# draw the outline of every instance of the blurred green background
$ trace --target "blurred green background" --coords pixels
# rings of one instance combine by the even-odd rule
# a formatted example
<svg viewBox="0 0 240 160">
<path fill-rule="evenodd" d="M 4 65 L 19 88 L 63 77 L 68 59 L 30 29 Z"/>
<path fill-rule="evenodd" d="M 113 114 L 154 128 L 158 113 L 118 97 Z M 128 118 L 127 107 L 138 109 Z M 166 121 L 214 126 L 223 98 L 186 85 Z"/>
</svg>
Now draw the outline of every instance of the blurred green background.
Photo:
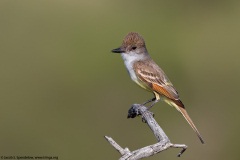
<svg viewBox="0 0 240 160">
<path fill-rule="evenodd" d="M 181 159 L 212 160 L 239 159 L 239 134 L 240 109 L 238 102 L 239 95 L 240 63 L 240 1 L 223 1 L 157 0 L 153 1 L 133 0 L 77 0 L 73 1 L 49 0 L 34 1 L 26 0 L 17 1 L 1 0 L 0 5 L 0 86 L 0 156 L 39 156 L 43 155 L 58 156 L 60 160 L 93 159 L 118 159 L 120 156 L 102 136 L 106 135 L 110 136 L 122 146 L 134 150 L 156 142 L 155 138 L 147 125 L 141 122 L 141 118 L 131 119 L 126 118 L 128 110 L 133 103 L 141 103 L 152 97 L 152 93 L 147 93 L 132 82 L 127 73 L 120 55 L 111 53 L 112 49 L 120 46 L 125 35 L 131 31 L 138 32 L 145 38 L 148 50 L 152 57 L 164 70 L 177 89 L 189 113 L 207 143 L 202 145 L 195 134 L 180 114 L 173 108 L 162 102 L 158 103 L 152 110 L 155 114 L 156 119 L 167 134 L 173 143 L 186 143 L 189 147 Z M 175 159 L 179 149 L 170 149 L 148 159 Z"/>
</svg>

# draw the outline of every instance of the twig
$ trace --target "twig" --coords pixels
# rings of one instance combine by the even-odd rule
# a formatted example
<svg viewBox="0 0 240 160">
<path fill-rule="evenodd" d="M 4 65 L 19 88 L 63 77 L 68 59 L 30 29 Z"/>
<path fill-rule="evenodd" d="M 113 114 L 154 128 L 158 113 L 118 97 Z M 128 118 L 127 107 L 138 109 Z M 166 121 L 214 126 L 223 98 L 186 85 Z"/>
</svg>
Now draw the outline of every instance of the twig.
<svg viewBox="0 0 240 160">
<path fill-rule="evenodd" d="M 162 129 L 158 124 L 153 117 L 153 113 L 149 112 L 145 106 L 139 104 L 135 104 L 129 109 L 128 114 L 128 118 L 134 118 L 139 115 L 142 115 L 142 120 L 147 123 L 150 128 L 153 132 L 158 142 L 158 143 L 141 148 L 132 152 L 127 148 L 124 149 L 114 141 L 111 137 L 105 136 L 105 137 L 112 146 L 120 153 L 122 157 L 118 160 L 136 160 L 148 157 L 156 154 L 168 149 L 169 148 L 182 148 L 181 152 L 176 156 L 180 157 L 187 148 L 188 147 L 184 144 L 172 144 L 167 136 Z"/>
</svg>

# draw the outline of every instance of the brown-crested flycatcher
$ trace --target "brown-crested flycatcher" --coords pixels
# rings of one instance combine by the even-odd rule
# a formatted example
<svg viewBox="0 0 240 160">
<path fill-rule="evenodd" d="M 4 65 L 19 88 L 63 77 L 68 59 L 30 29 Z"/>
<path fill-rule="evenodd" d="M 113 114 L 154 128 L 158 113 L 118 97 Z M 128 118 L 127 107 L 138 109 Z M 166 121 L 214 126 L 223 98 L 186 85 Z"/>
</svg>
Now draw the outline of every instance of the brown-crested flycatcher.
<svg viewBox="0 0 240 160">
<path fill-rule="evenodd" d="M 115 53 L 120 53 L 124 61 L 125 65 L 132 80 L 144 89 L 153 93 L 155 97 L 149 100 L 142 105 L 144 105 L 150 102 L 154 102 L 148 107 L 151 108 L 155 104 L 161 99 L 170 105 L 176 108 L 184 117 L 192 128 L 196 133 L 202 143 L 205 143 L 199 132 L 192 121 L 179 97 L 178 93 L 164 72 L 152 59 L 148 53 L 143 37 L 138 34 L 139 33 L 130 32 L 124 39 L 121 47 L 111 50 Z"/>
</svg>

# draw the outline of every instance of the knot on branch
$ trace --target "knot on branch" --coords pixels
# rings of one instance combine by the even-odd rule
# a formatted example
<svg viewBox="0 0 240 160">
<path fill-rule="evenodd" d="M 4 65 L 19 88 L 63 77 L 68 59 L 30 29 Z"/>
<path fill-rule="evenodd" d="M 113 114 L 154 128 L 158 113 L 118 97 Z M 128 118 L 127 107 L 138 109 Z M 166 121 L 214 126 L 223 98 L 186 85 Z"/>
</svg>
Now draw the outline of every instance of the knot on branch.
<svg viewBox="0 0 240 160">
<path fill-rule="evenodd" d="M 131 108 L 128 110 L 128 114 L 127 118 L 134 118 L 139 115 L 140 115 L 139 109 L 140 107 L 141 106 L 137 104 L 133 104 Z"/>
<path fill-rule="evenodd" d="M 140 104 L 133 104 L 129 110 L 128 109 L 128 114 L 127 118 L 135 118 L 136 116 L 143 115 L 145 116 L 142 116 L 142 120 L 145 124 L 146 122 L 146 121 L 144 117 L 146 117 L 150 116 L 154 117 L 154 114 L 148 110 L 149 109 L 145 106 Z"/>
</svg>

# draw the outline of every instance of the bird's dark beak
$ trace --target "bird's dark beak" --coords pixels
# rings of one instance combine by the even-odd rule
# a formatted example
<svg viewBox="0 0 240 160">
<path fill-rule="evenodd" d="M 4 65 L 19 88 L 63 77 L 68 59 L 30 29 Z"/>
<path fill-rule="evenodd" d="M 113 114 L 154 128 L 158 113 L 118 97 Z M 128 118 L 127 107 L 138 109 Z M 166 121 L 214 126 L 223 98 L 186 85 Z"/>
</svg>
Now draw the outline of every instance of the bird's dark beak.
<svg viewBox="0 0 240 160">
<path fill-rule="evenodd" d="M 113 49 L 112 52 L 115 53 L 121 53 L 126 52 L 124 50 L 119 47 L 120 48 Z"/>
</svg>

